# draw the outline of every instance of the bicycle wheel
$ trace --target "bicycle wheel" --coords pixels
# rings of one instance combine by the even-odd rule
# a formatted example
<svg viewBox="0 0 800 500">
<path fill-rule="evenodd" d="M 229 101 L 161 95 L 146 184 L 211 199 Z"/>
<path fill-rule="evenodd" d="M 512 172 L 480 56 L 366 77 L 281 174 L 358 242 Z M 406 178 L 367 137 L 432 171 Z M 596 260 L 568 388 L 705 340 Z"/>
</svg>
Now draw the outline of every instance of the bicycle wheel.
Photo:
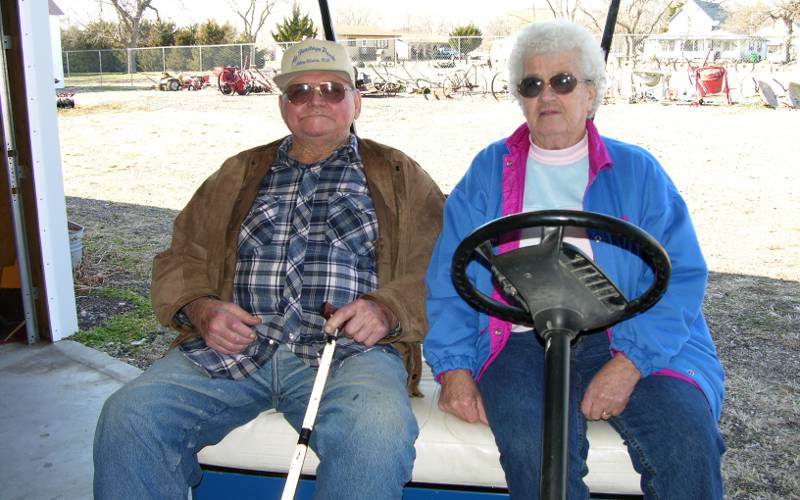
<svg viewBox="0 0 800 500">
<path fill-rule="evenodd" d="M 446 77 L 442 83 L 442 87 L 445 97 L 450 98 L 454 98 L 460 100 L 464 96 L 465 92 L 465 88 L 461 80 L 458 80 L 454 74 L 452 77 Z"/>
<path fill-rule="evenodd" d="M 234 86 L 232 81 L 227 79 L 223 78 L 223 74 L 220 74 L 218 78 L 218 88 L 223 95 L 231 95 L 234 90 Z"/>
<path fill-rule="evenodd" d="M 498 101 L 504 100 L 508 98 L 509 94 L 509 82 L 505 77 L 502 72 L 499 72 L 493 76 L 491 83 L 491 92 L 493 97 Z"/>
<path fill-rule="evenodd" d="M 469 80 L 467 84 L 469 94 L 482 97 L 486 95 L 488 91 L 488 86 L 486 78 L 482 75 L 475 75 L 474 78 Z"/>
</svg>

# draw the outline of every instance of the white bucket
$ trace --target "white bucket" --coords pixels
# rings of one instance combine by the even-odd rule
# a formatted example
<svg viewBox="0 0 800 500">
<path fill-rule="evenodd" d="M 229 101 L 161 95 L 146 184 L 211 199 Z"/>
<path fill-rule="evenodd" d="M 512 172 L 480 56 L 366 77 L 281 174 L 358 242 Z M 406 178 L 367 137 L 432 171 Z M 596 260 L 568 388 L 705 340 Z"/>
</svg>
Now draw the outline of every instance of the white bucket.
<svg viewBox="0 0 800 500">
<path fill-rule="evenodd" d="M 68 228 L 70 248 L 72 269 L 74 271 L 77 269 L 81 262 L 82 258 L 82 240 L 84 232 L 84 227 L 78 224 L 68 221 Z"/>
</svg>

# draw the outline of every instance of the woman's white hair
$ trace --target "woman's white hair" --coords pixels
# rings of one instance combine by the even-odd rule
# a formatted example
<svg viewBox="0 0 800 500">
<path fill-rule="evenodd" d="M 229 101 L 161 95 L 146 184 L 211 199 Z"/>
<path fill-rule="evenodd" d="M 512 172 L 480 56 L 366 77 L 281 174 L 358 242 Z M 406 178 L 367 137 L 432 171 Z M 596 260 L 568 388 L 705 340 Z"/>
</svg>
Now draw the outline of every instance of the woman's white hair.
<svg viewBox="0 0 800 500">
<path fill-rule="evenodd" d="M 596 91 L 596 97 L 589 114 L 590 118 L 594 116 L 601 103 L 606 90 L 607 83 L 603 53 L 599 43 L 589 31 L 582 27 L 564 20 L 556 20 L 544 22 L 532 23 L 521 30 L 516 36 L 508 61 L 509 83 L 511 93 L 521 106 L 523 98 L 519 94 L 517 86 L 523 77 L 525 61 L 534 56 L 556 54 L 575 50 L 579 52 L 579 66 L 583 74 L 577 76 L 591 81 Z"/>
</svg>

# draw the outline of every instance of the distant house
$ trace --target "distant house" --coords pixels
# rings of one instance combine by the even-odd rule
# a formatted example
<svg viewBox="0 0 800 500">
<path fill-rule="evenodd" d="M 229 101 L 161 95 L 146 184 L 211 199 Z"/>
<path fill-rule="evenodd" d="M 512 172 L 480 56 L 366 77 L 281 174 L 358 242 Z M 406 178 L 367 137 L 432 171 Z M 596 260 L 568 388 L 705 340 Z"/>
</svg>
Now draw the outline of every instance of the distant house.
<svg viewBox="0 0 800 500">
<path fill-rule="evenodd" d="M 55 88 L 64 88 L 64 74 L 62 56 L 60 22 L 59 17 L 64 15 L 64 12 L 57 6 L 53 0 L 48 0 L 50 33 L 53 70 L 54 78 L 56 79 Z"/>
<path fill-rule="evenodd" d="M 704 61 L 707 57 L 709 62 L 725 60 L 761 60 L 767 57 L 767 39 L 761 36 L 752 36 L 728 32 L 721 28 L 728 15 L 720 4 L 702 0 L 689 0 L 669 19 L 667 32 L 650 36 L 645 41 L 644 56 L 647 58 L 654 57 L 659 60 L 679 60 Z"/>
<path fill-rule="evenodd" d="M 767 47 L 767 54 L 766 59 L 771 62 L 776 62 L 780 63 L 787 62 L 787 58 L 797 61 L 800 54 L 800 23 L 794 23 L 792 27 L 792 34 L 793 40 L 791 44 L 791 54 L 787 54 L 787 43 L 789 39 L 789 29 L 785 22 L 781 20 L 777 20 L 757 31 L 756 35 L 766 39 Z"/>
<path fill-rule="evenodd" d="M 367 62 L 393 60 L 397 54 L 397 40 L 400 35 L 394 32 L 369 26 L 336 25 L 336 32 L 337 40 L 347 46 L 351 57 L 354 62 Z"/>
</svg>

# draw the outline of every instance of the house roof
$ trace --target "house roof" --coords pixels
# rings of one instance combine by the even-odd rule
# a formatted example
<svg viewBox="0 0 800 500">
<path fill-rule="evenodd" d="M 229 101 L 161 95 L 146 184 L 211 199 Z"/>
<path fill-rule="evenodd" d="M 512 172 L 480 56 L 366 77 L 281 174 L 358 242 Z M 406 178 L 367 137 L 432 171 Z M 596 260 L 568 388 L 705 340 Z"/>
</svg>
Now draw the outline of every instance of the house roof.
<svg viewBox="0 0 800 500">
<path fill-rule="evenodd" d="M 720 4 L 714 2 L 701 0 L 694 0 L 695 3 L 707 14 L 714 20 L 720 23 L 724 22 L 728 15 L 728 14 Z"/>
<path fill-rule="evenodd" d="M 396 32 L 371 26 L 355 26 L 342 24 L 335 27 L 335 32 L 338 37 L 359 38 L 367 37 L 374 38 L 391 38 L 399 36 Z"/>
<path fill-rule="evenodd" d="M 693 2 L 696 5 L 707 15 L 713 20 L 717 22 L 716 25 L 721 25 L 728 16 L 728 12 L 719 4 L 711 1 L 701 0 L 688 0 L 681 8 L 677 10 L 669 20 L 672 21 L 686 6 L 689 2 Z"/>
<path fill-rule="evenodd" d="M 49 14 L 49 15 L 54 16 L 61 16 L 65 15 L 63 11 L 57 6 L 53 0 L 48 0 Z"/>
</svg>

